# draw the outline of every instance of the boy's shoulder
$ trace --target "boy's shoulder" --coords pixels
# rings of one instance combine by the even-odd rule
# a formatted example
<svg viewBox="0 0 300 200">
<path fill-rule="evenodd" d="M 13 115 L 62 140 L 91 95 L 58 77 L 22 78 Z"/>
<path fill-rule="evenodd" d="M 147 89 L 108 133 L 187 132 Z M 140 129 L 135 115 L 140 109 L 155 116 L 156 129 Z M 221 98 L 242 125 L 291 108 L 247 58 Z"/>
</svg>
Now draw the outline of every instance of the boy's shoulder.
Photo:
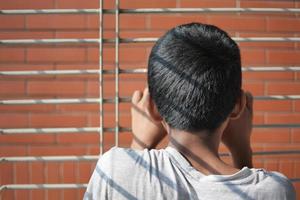
<svg viewBox="0 0 300 200">
<path fill-rule="evenodd" d="M 262 196 L 266 196 L 271 199 L 292 199 L 290 200 L 296 199 L 296 195 L 295 190 L 292 183 L 286 176 L 279 172 L 275 171 L 268 171 L 264 169 L 252 169 L 257 177 L 255 187 L 258 193 L 257 194 Z"/>
<path fill-rule="evenodd" d="M 134 166 L 138 166 L 137 163 L 144 164 L 145 166 L 145 163 L 151 160 L 149 157 L 153 157 L 153 154 L 156 158 L 155 153 L 156 155 L 159 150 L 150 150 L 146 149 L 142 150 L 137 150 L 129 148 L 113 147 L 108 151 L 103 154 L 99 159 L 97 165 L 107 168 L 107 170 L 122 171 L 128 169 L 126 168 L 131 168 Z"/>
<path fill-rule="evenodd" d="M 119 156 L 118 160 L 128 159 L 129 158 L 133 159 L 137 159 L 141 157 L 152 156 L 158 156 L 164 153 L 165 149 L 159 149 L 161 150 L 154 149 L 148 150 L 150 149 L 138 150 L 130 148 L 114 147 L 112 147 L 112 148 L 103 154 L 100 158 L 102 160 L 108 162 L 113 160 L 111 159 L 117 156 Z M 123 157 L 119 157 L 120 156 L 125 156 Z"/>
<path fill-rule="evenodd" d="M 110 163 L 121 162 L 125 160 L 127 160 L 131 157 L 136 158 L 141 155 L 142 155 L 145 150 L 135 150 L 130 148 L 112 147 L 111 149 L 106 152 L 101 156 L 100 157 L 98 162 L 105 163 Z"/>
</svg>

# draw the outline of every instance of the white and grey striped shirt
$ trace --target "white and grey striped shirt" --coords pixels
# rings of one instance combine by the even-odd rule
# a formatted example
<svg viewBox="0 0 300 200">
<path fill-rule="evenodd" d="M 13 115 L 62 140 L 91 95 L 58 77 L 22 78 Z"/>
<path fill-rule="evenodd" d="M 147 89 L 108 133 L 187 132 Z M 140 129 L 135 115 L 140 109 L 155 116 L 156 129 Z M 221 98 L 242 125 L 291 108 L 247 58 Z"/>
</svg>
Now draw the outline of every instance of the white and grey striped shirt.
<svg viewBox="0 0 300 200">
<path fill-rule="evenodd" d="M 268 172 L 263 169 L 250 169 L 245 167 L 238 172 L 232 175 L 204 175 L 192 167 L 189 163 L 178 151 L 171 147 L 159 150 L 146 150 L 140 151 L 131 149 L 119 148 L 114 147 L 110 150 L 100 157 L 89 183 L 85 194 L 84 199 L 103 200 L 114 200 L 125 199 L 129 200 L 146 199 L 157 200 L 168 199 L 172 200 L 177 199 L 181 200 L 194 199 L 199 199 L 212 200 L 216 199 L 229 200 L 267 200 L 292 200 L 296 199 L 295 191 L 290 181 L 283 175 L 277 172 Z"/>
</svg>

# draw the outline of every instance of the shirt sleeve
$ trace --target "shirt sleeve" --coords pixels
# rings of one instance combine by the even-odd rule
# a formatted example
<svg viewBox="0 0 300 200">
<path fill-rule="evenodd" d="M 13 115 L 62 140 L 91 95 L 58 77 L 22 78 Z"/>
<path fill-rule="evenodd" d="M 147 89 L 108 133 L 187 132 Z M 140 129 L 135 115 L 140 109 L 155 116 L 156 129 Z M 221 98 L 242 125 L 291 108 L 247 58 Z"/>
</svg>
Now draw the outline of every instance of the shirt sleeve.
<svg viewBox="0 0 300 200">
<path fill-rule="evenodd" d="M 292 183 L 291 182 L 287 177 L 282 174 L 278 172 L 267 172 L 267 174 L 268 178 L 264 181 L 263 180 L 260 186 L 260 191 L 262 195 L 265 198 L 260 198 L 258 199 L 263 199 L 282 200 L 296 200 L 296 193 Z"/>
<path fill-rule="evenodd" d="M 110 150 L 99 158 L 92 175 L 90 179 L 83 199 L 86 200 L 102 200 L 111 199 L 110 196 L 110 179 L 108 174 L 110 173 L 109 169 L 110 163 Z"/>
<path fill-rule="evenodd" d="M 280 185 L 280 186 L 277 191 L 282 195 L 282 198 L 280 199 L 292 200 L 296 200 L 296 195 L 295 188 L 294 188 L 292 183 L 287 177 L 282 174 L 278 172 L 272 172 L 271 175 L 272 179 Z"/>
</svg>

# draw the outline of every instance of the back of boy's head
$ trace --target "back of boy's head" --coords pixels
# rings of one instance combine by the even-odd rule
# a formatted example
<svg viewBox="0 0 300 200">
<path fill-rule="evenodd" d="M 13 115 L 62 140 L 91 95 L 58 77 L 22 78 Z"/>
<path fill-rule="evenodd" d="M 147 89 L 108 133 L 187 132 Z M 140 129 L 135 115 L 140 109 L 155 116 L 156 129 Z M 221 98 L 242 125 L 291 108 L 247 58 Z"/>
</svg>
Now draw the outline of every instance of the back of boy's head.
<svg viewBox="0 0 300 200">
<path fill-rule="evenodd" d="M 241 94 L 241 65 L 239 48 L 235 42 L 223 31 L 215 26 L 197 23 L 191 23 L 178 26 L 169 31 L 157 41 L 152 50 L 149 58 L 148 69 L 148 82 L 150 95 L 157 107 L 160 114 L 172 129 L 176 129 L 193 132 L 204 130 L 208 130 L 213 131 L 221 125 L 231 112 Z"/>
</svg>

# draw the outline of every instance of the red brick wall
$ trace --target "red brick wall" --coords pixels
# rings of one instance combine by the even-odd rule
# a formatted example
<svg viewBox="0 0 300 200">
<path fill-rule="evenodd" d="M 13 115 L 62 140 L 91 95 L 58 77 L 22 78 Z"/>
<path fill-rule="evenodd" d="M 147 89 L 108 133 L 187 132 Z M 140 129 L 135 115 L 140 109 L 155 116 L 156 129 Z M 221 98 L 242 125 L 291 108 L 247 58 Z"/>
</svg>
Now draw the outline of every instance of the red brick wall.
<svg viewBox="0 0 300 200">
<path fill-rule="evenodd" d="M 231 36 L 252 37 L 300 37 L 300 16 L 293 14 L 230 14 L 120 14 L 121 38 L 148 37 L 158 37 L 171 27 L 183 23 L 195 21 L 214 24 L 226 30 Z M 98 69 L 98 45 L 73 45 L 5 46 L 0 46 L 0 71 L 18 70 Z M 0 15 L 0 39 L 83 38 L 98 38 L 99 15 L 91 14 L 79 15 Z M 70 105 L 52 104 L 50 105 L 0 105 L 0 128 L 84 127 L 99 126 L 99 106 L 92 104 L 76 104 Z M 52 75 L 50 76 L 38 76 L 0 77 L 0 99 L 75 98 L 98 98 L 98 77 L 94 75 Z M 36 134 L 0 135 L 0 156 L 36 156 L 59 155 L 95 155 L 99 153 L 99 138 L 97 133 L 68 133 L 63 134 Z M 96 162 L 17 162 L 0 164 L 0 184 L 77 183 L 87 183 Z M 262 42 L 258 43 L 240 43 L 243 66 L 300 66 L 300 43 L 292 42 L 271 43 Z M 300 2 L 289 0 L 226 0 L 222 1 L 216 0 L 120 0 L 120 8 L 219 7 L 263 7 L 300 8 Z M 300 94 L 300 72 L 244 72 L 244 88 L 259 96 Z M 254 122 L 258 124 L 279 123 L 300 123 L 300 100 L 281 100 L 279 101 L 256 101 Z M 300 150 L 300 133 L 299 128 L 254 129 L 252 140 L 254 151 L 269 150 Z M 31 0 L 12 0 L 8 1 L 0 1 L 0 9 L 99 8 L 98 0 L 45 0 L 41 1 Z M 254 157 L 255 166 L 279 171 L 291 178 L 300 177 L 300 154 L 293 155 L 259 156 Z M 81 199 L 84 190 L 7 190 L 1 193 L 2 199 Z M 146 67 L 148 55 L 152 44 L 120 44 L 120 68 L 125 69 Z M 129 96 L 136 89 L 142 89 L 145 85 L 145 75 L 122 75 L 120 77 L 120 96 Z M 114 69 L 114 45 L 104 44 L 104 69 Z M 114 15 L 104 15 L 104 38 L 114 38 Z M 114 97 L 114 75 L 104 75 L 104 97 Z M 123 102 L 120 106 L 120 125 L 130 127 L 129 104 Z M 114 127 L 114 105 L 105 103 L 105 127 Z M 105 133 L 105 151 L 113 146 L 114 133 Z M 120 146 L 128 146 L 130 139 L 130 133 L 121 133 L 120 138 Z M 105 8 L 114 8 L 114 0 L 105 0 Z M 294 184 L 300 194 L 300 182 Z"/>
</svg>

